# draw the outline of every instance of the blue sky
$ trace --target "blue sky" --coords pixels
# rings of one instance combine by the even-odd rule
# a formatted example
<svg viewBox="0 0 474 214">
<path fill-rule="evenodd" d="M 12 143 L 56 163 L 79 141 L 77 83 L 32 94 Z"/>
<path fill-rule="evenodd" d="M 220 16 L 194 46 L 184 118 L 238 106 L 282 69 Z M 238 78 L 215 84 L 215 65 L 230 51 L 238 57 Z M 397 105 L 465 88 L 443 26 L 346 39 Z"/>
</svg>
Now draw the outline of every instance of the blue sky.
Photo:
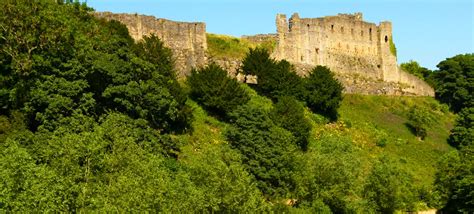
<svg viewBox="0 0 474 214">
<path fill-rule="evenodd" d="M 447 58 L 457 54 L 474 52 L 474 0 L 338 0 L 192 0 L 88 0 L 88 5 L 99 11 L 104 11 L 145 14 L 178 21 L 198 21 L 205 22 L 207 26 L 207 32 L 237 36 L 264 33 L 272 33 L 276 32 L 275 17 L 278 12 L 289 15 L 297 11 L 302 18 L 318 17 L 343 13 L 363 12 L 365 21 L 376 23 L 387 20 L 392 22 L 394 39 L 398 52 L 398 64 L 412 59 L 418 61 L 421 65 L 432 69 L 436 68 L 437 63 Z"/>
</svg>

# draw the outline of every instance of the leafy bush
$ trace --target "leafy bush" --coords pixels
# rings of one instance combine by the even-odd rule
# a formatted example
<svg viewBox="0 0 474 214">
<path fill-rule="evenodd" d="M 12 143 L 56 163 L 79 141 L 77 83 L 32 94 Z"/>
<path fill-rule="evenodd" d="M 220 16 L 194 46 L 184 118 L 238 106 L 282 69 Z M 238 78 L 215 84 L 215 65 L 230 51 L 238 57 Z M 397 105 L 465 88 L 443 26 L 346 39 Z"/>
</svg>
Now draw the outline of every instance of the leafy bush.
<svg viewBox="0 0 474 214">
<path fill-rule="evenodd" d="M 326 67 L 322 66 L 318 66 L 313 69 L 308 77 L 304 79 L 304 90 L 303 94 L 304 100 L 309 108 L 316 112 L 324 115 L 332 120 L 336 120 L 338 116 L 337 115 L 337 110 L 339 107 L 342 100 L 342 93 L 343 87 L 339 81 L 335 78 L 333 73 Z"/>
<path fill-rule="evenodd" d="M 419 137 L 423 140 L 427 135 L 427 131 L 428 127 L 432 124 L 433 120 L 429 111 L 419 106 L 413 106 L 408 114 L 408 124 L 412 129 L 415 135 Z"/>
<path fill-rule="evenodd" d="M 242 105 L 249 101 L 250 98 L 248 94 L 240 85 L 238 81 L 228 76 L 228 73 L 216 64 L 210 64 L 209 66 L 197 70 L 193 70 L 187 80 L 191 90 L 191 97 L 210 111 L 218 115 L 223 116 L 234 110 L 237 106 Z"/>
<path fill-rule="evenodd" d="M 311 124 L 309 120 L 305 117 L 304 112 L 304 107 L 299 101 L 292 97 L 280 97 L 274 107 L 270 115 L 275 124 L 290 131 L 296 139 L 298 145 L 302 150 L 306 150 L 311 129 Z"/>
</svg>

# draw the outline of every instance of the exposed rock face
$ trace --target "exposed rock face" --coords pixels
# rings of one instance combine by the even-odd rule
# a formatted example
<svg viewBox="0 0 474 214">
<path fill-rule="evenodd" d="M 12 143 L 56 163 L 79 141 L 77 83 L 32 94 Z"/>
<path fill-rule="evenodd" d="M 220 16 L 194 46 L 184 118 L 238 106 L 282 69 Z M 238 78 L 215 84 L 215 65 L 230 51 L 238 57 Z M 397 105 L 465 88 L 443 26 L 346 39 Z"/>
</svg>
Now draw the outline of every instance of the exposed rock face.
<svg viewBox="0 0 474 214">
<path fill-rule="evenodd" d="M 414 76 L 403 71 L 397 66 L 397 60 L 390 48 L 392 40 L 392 26 L 390 22 L 382 22 L 378 25 L 372 23 L 364 22 L 361 13 L 351 14 L 340 14 L 336 16 L 330 16 L 319 18 L 300 18 L 296 12 L 288 21 L 286 15 L 278 14 L 276 18 L 277 31 L 278 35 L 276 48 L 272 55 L 277 59 L 284 59 L 294 64 L 321 65 L 327 66 L 339 76 L 356 75 L 362 76 L 375 82 L 386 82 L 399 83 L 406 92 L 413 95 L 434 96 L 434 90 L 427 84 Z M 348 82 L 344 82 L 346 89 L 351 87 Z"/>
<path fill-rule="evenodd" d="M 199 22 L 194 22 L 190 23 L 186 22 L 179 22 L 162 19 L 158 19 L 152 16 L 148 16 L 133 14 L 116 14 L 108 12 L 97 12 L 95 16 L 111 20 L 116 20 L 126 25 L 132 38 L 139 40 L 144 36 L 154 34 L 160 38 L 164 43 L 168 47 L 172 50 L 176 63 L 176 68 L 178 73 L 178 77 L 183 77 L 189 74 L 192 68 L 201 66 L 207 63 L 206 54 L 207 47 L 206 32 L 206 28 L 205 23 Z"/>
</svg>

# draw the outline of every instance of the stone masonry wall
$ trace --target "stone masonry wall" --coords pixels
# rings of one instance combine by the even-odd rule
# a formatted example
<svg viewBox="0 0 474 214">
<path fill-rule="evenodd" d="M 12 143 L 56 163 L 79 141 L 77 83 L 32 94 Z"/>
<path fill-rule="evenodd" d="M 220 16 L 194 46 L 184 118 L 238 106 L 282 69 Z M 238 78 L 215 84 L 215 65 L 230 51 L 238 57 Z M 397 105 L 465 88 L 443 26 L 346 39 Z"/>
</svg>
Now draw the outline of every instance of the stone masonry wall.
<svg viewBox="0 0 474 214">
<path fill-rule="evenodd" d="M 295 13 L 288 21 L 286 15 L 278 14 L 276 20 L 277 34 L 261 34 L 253 36 L 243 36 L 243 39 L 258 43 L 272 40 L 278 43 L 271 56 L 277 59 L 284 59 L 296 65 L 298 74 L 304 76 L 316 65 L 323 65 L 328 67 L 336 73 L 337 77 L 345 87 L 345 93 L 404 95 L 434 96 L 434 91 L 428 84 L 412 75 L 403 71 L 398 67 L 396 57 L 390 52 L 390 41 L 392 37 L 392 26 L 390 22 L 382 22 L 378 25 L 363 21 L 361 13 L 351 14 L 342 14 L 318 18 L 301 18 Z M 126 25 L 131 35 L 135 40 L 139 40 L 145 35 L 156 34 L 173 53 L 178 77 L 186 77 L 192 68 L 206 65 L 209 61 L 206 55 L 207 48 L 206 29 L 205 23 L 197 22 L 179 22 L 147 16 L 134 14 L 117 14 L 106 12 L 99 12 L 94 15 L 109 20 L 117 20 Z M 229 71 L 229 75 L 236 77 L 241 63 L 241 59 L 213 60 Z"/>
<path fill-rule="evenodd" d="M 139 15 L 135 14 L 118 14 L 107 12 L 96 12 L 95 16 L 109 20 L 116 20 L 126 25 L 132 38 L 139 40 L 144 36 L 154 34 L 162 40 L 166 46 L 172 50 L 175 62 L 178 77 L 184 77 L 188 75 L 193 67 L 198 67 L 206 64 L 207 61 L 206 56 L 207 45 L 206 34 L 206 28 L 205 23 L 199 22 L 179 22 L 162 19 L 158 19 L 152 16 Z"/>
<path fill-rule="evenodd" d="M 371 79 L 375 82 L 390 82 L 402 84 L 404 89 L 410 91 L 406 92 L 415 95 L 434 96 L 434 91 L 428 84 L 405 72 L 398 68 L 396 56 L 394 56 L 390 50 L 390 40 L 392 40 L 392 26 L 390 22 L 382 22 L 378 25 L 363 21 L 362 13 L 350 14 L 340 14 L 336 16 L 330 16 L 319 18 L 300 18 L 296 12 L 288 21 L 286 15 L 278 14 L 276 18 L 277 32 L 277 46 L 272 56 L 277 59 L 284 59 L 294 64 L 323 65 L 328 67 L 340 76 L 355 75 L 362 76 L 366 79 Z M 352 86 L 346 84 L 346 88 Z"/>
</svg>

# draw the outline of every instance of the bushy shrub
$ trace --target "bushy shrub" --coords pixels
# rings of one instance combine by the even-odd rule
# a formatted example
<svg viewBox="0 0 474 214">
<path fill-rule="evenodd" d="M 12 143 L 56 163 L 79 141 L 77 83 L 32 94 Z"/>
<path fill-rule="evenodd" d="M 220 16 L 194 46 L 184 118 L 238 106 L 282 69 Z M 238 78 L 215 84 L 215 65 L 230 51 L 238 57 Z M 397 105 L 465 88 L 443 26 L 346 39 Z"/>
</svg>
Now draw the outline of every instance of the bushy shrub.
<svg viewBox="0 0 474 214">
<path fill-rule="evenodd" d="M 292 97 L 280 97 L 274 107 L 270 115 L 275 124 L 290 131 L 295 137 L 299 146 L 302 150 L 306 150 L 311 129 L 311 124 L 309 120 L 305 117 L 304 112 L 304 106 L 299 101 Z"/>
<path fill-rule="evenodd" d="M 211 64 L 208 66 L 197 70 L 193 70 L 187 80 L 191 90 L 191 97 L 211 112 L 220 116 L 224 116 L 235 109 L 237 106 L 242 105 L 249 101 L 250 98 L 248 94 L 240 85 L 238 81 L 228 76 L 228 73 L 216 64 Z"/>
<path fill-rule="evenodd" d="M 339 81 L 335 78 L 333 73 L 326 67 L 322 66 L 318 66 L 313 69 L 308 77 L 304 79 L 304 90 L 302 96 L 308 107 L 315 112 L 319 113 L 327 117 L 332 120 L 336 120 L 338 116 L 337 114 L 337 110 L 341 104 L 343 87 Z"/>
<path fill-rule="evenodd" d="M 415 135 L 419 137 L 423 140 L 427 135 L 427 128 L 432 124 L 433 120 L 429 111 L 427 110 L 418 106 L 413 106 L 410 110 L 408 114 L 408 120 L 409 120 L 407 125 L 411 128 Z"/>
</svg>

